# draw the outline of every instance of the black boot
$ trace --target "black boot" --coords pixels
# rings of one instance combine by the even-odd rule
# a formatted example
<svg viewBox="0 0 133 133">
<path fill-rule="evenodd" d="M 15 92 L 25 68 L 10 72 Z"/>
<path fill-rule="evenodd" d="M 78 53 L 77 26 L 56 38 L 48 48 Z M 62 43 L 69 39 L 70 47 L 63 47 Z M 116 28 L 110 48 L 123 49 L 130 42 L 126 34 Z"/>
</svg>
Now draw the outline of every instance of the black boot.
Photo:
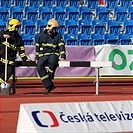
<svg viewBox="0 0 133 133">
<path fill-rule="evenodd" d="M 48 94 L 49 93 L 56 88 L 53 84 L 52 86 L 47 87 L 45 92 L 44 93 L 44 94 Z"/>
</svg>

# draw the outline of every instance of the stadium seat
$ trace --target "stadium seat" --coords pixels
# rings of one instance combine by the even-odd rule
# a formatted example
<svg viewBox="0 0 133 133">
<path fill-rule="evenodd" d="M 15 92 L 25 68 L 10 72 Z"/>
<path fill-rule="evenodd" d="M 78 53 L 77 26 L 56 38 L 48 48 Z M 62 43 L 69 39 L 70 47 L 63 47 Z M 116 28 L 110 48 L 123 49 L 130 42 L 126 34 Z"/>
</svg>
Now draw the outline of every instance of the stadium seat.
<svg viewBox="0 0 133 133">
<path fill-rule="evenodd" d="M 38 34 L 37 32 L 34 36 L 34 41 L 33 39 L 35 45 L 37 38 Z"/>
<path fill-rule="evenodd" d="M 41 0 L 42 2 L 42 6 L 46 6 L 50 8 L 51 10 L 54 4 L 54 1 L 52 0 Z"/>
<path fill-rule="evenodd" d="M 67 0 L 55 0 L 55 4 L 56 6 L 60 6 L 64 9 L 65 9 L 67 4 Z"/>
<path fill-rule="evenodd" d="M 121 27 L 119 23 L 119 22 L 115 20 L 108 20 L 107 25 L 109 26 L 107 26 L 109 30 L 110 35 L 111 34 L 115 34 L 113 35 L 118 36 L 120 33 L 122 25 Z"/>
<path fill-rule="evenodd" d="M 0 0 L 1 5 L 0 6 L 5 6 L 6 8 L 10 8 L 11 4 L 11 0 Z"/>
<path fill-rule="evenodd" d="M 38 16 L 42 19 L 48 20 L 52 18 L 52 13 L 48 7 L 46 6 L 41 6 L 37 9 L 40 10 L 38 12 Z"/>
<path fill-rule="evenodd" d="M 127 12 L 125 8 L 120 6 L 116 7 L 114 9 L 114 14 L 116 18 L 117 21 L 122 22 L 126 19 L 127 19 Z"/>
<path fill-rule="evenodd" d="M 92 14 L 91 10 L 87 7 L 85 6 L 80 6 L 79 9 L 79 14 L 82 20 L 85 20 L 92 21 Z"/>
<path fill-rule="evenodd" d="M 123 45 L 132 45 L 132 42 L 130 38 L 129 34 L 119 34 L 118 39 L 120 44 Z"/>
<path fill-rule="evenodd" d="M 52 11 L 52 13 L 54 17 L 56 20 L 59 19 L 63 22 L 64 22 L 66 17 L 65 14 L 65 13 L 62 7 L 60 6 L 56 7 L 58 6 L 53 6 Z"/>
<path fill-rule="evenodd" d="M 66 0 L 68 1 L 68 5 L 70 6 L 74 6 L 77 10 L 79 8 L 80 4 L 80 0 Z"/>
<path fill-rule="evenodd" d="M 92 31 L 92 26 L 88 20 L 79 20 L 78 23 L 78 27 L 81 33 L 84 34 L 88 34 L 88 36 L 90 36 Z"/>
<path fill-rule="evenodd" d="M 32 37 L 34 35 L 36 30 L 35 31 L 35 26 L 32 20 L 30 19 L 24 19 L 22 22 L 22 29 L 23 29 L 25 34 L 30 34 Z"/>
<path fill-rule="evenodd" d="M 115 34 L 105 34 L 104 37 L 104 42 L 107 44 L 118 44 L 118 39 L 113 35 Z"/>
<path fill-rule="evenodd" d="M 15 6 L 19 6 L 22 10 L 24 8 L 26 4 L 26 0 L 12 0 Z"/>
<path fill-rule="evenodd" d="M 85 4 L 86 3 L 88 8 L 90 8 L 90 10 L 95 10 L 98 6 L 98 0 L 85 0 Z"/>
<path fill-rule="evenodd" d="M 107 8 L 103 6 L 98 6 L 96 9 L 96 15 L 98 19 L 104 21 L 102 22 L 107 22 L 109 19 L 109 12 Z"/>
<path fill-rule="evenodd" d="M 0 19 L 1 19 L 5 22 L 9 21 L 8 20 L 8 16 L 9 17 L 8 11 L 5 6 L 0 6 Z"/>
<path fill-rule="evenodd" d="M 132 6 L 128 8 L 128 14 L 130 19 L 133 20 L 133 6 Z"/>
<path fill-rule="evenodd" d="M 68 19 L 69 20 L 65 20 L 65 27 L 67 31 L 68 34 L 72 34 L 77 35 L 78 33 L 78 26 L 75 20 L 71 19 L 70 20 Z"/>
<path fill-rule="evenodd" d="M 105 26 L 101 20 L 92 20 L 92 27 L 94 31 L 95 35 L 96 34 L 104 35 L 105 31 Z"/>
<path fill-rule="evenodd" d="M 133 35 L 133 20 L 125 20 L 124 23 L 125 33 L 131 35 Z"/>
<path fill-rule="evenodd" d="M 107 0 L 105 1 L 108 9 L 110 10 L 114 10 L 115 7 L 119 5 L 118 4 L 119 0 Z"/>
<path fill-rule="evenodd" d="M 39 20 L 39 18 L 36 22 L 36 28 L 39 33 L 44 31 L 44 29 L 47 25 L 47 23 L 48 21 L 43 19 Z"/>
<path fill-rule="evenodd" d="M 26 34 L 24 33 L 22 34 L 21 35 L 23 42 L 24 40 L 24 45 L 33 45 L 33 41 L 30 34 Z"/>
<path fill-rule="evenodd" d="M 62 21 L 58 19 L 57 22 L 59 23 L 59 27 L 57 28 L 57 32 L 58 32 L 63 36 L 65 32 L 65 27 Z"/>
<path fill-rule="evenodd" d="M 0 20 L 0 31 L 5 30 L 6 30 L 6 26 L 3 20 Z"/>
<path fill-rule="evenodd" d="M 84 46 L 86 45 L 89 46 L 91 45 L 91 40 L 87 34 L 78 34 L 78 41 L 79 45 Z"/>
<path fill-rule="evenodd" d="M 121 6 L 127 8 L 127 9 L 132 6 L 132 2 L 133 2 L 132 0 L 119 0 Z"/>
<path fill-rule="evenodd" d="M 25 6 L 24 8 L 24 12 L 26 19 L 32 19 L 34 23 L 38 18 L 38 14 L 35 7 L 33 6 Z"/>
<path fill-rule="evenodd" d="M 78 21 L 79 17 L 79 13 L 77 12 L 75 7 L 73 6 L 67 6 L 66 9 L 66 14 L 68 19 L 72 19 L 76 21 Z"/>
<path fill-rule="evenodd" d="M 29 6 L 34 6 L 35 8 L 39 8 L 41 3 L 41 0 L 27 0 Z"/>
<path fill-rule="evenodd" d="M 77 37 L 76 39 L 75 35 L 71 34 L 64 34 L 64 38 L 66 45 L 71 45 L 69 46 L 76 45 L 77 45 Z"/>
<path fill-rule="evenodd" d="M 91 34 L 91 43 L 94 45 L 100 45 L 104 44 L 104 40 L 100 34 Z"/>
<path fill-rule="evenodd" d="M 22 12 L 20 7 L 18 6 L 11 6 L 10 9 L 10 16 L 11 18 L 18 19 L 20 21 L 24 20 L 23 19 L 23 12 Z"/>
</svg>

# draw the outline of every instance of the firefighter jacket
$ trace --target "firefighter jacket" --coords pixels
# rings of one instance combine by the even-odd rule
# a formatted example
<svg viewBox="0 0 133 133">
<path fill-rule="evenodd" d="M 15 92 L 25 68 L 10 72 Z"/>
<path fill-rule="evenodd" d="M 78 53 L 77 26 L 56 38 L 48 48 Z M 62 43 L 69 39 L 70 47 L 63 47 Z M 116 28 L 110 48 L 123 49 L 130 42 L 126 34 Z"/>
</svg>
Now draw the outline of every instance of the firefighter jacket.
<svg viewBox="0 0 133 133">
<path fill-rule="evenodd" d="M 22 38 L 18 33 L 17 31 L 10 31 L 10 33 L 7 29 L 7 31 L 1 31 L 0 34 L 0 62 L 5 63 L 5 49 L 6 43 L 5 39 L 6 40 L 3 36 L 3 34 L 7 34 L 10 35 L 10 38 L 8 38 L 7 49 L 7 63 L 11 65 L 13 65 L 15 61 L 17 52 L 19 52 L 19 54 L 23 61 L 26 61 L 27 59 L 27 57 L 25 51 L 24 44 L 22 40 Z"/>
<path fill-rule="evenodd" d="M 57 55 L 61 58 L 67 59 L 66 58 L 65 44 L 64 42 L 61 35 L 57 32 L 53 35 L 49 35 L 47 32 L 47 30 L 45 30 L 45 31 L 39 34 L 36 41 L 36 59 L 39 60 L 37 59 L 45 55 L 55 54 Z"/>
</svg>

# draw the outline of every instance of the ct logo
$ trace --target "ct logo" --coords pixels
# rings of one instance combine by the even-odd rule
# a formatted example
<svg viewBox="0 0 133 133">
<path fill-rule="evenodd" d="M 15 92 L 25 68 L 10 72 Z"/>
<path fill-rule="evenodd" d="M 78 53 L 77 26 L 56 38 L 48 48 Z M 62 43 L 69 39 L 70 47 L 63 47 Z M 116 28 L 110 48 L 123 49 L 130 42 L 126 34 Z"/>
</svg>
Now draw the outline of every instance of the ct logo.
<svg viewBox="0 0 133 133">
<path fill-rule="evenodd" d="M 55 127 L 59 126 L 59 124 L 54 114 L 50 111 L 43 110 L 43 111 L 41 112 L 48 114 L 51 118 L 53 122 L 50 126 L 51 127 Z M 32 114 L 33 117 L 38 126 L 43 127 L 49 127 L 49 126 L 42 123 L 41 122 L 38 117 L 37 114 L 40 113 L 42 113 L 39 111 L 33 111 Z"/>
</svg>

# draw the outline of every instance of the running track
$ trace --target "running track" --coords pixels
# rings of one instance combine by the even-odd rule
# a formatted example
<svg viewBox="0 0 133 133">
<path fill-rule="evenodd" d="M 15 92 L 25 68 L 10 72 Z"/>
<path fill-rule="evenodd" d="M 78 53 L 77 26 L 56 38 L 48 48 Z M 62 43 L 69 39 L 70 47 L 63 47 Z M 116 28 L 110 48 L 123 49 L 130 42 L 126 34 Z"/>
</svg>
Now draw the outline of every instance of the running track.
<svg viewBox="0 0 133 133">
<path fill-rule="evenodd" d="M 57 88 L 49 94 L 47 95 L 43 95 L 43 92 L 45 89 L 42 84 L 40 80 L 18 80 L 16 86 L 17 90 L 16 94 L 14 94 L 7 96 L 1 96 L 0 105 L 1 103 L 0 110 L 1 110 L 0 115 L 0 133 L 15 133 L 16 131 L 19 109 L 20 104 L 25 103 L 42 103 L 63 102 L 77 102 L 104 101 L 133 100 L 133 79 L 131 78 L 115 78 L 117 79 L 111 78 L 100 78 L 100 92 L 98 96 L 95 95 L 95 82 L 94 84 L 95 79 L 94 78 L 88 79 L 90 78 L 86 79 L 55 79 L 54 81 L 55 85 Z M 11 81 L 8 82 L 11 84 Z"/>
</svg>

